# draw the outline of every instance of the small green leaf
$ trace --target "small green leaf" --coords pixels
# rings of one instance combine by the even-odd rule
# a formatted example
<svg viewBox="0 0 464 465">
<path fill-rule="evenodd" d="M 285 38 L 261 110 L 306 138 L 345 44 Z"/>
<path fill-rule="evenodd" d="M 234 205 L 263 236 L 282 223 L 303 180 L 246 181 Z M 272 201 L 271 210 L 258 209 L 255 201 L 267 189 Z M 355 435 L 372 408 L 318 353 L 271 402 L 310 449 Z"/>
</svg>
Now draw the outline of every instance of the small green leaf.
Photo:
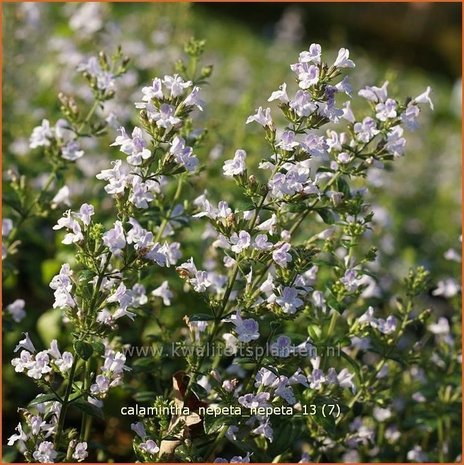
<svg viewBox="0 0 464 465">
<path fill-rule="evenodd" d="M 87 414 L 100 419 L 104 419 L 104 415 L 102 409 L 82 399 L 80 399 L 70 404 Z"/>
<path fill-rule="evenodd" d="M 104 355 L 105 351 L 105 346 L 103 343 L 96 341 L 91 343 L 93 349 L 96 354 L 100 355 Z"/>
<path fill-rule="evenodd" d="M 28 406 L 32 406 L 46 402 L 54 401 L 58 401 L 58 400 L 57 396 L 53 393 L 49 393 L 47 394 L 43 394 L 39 395 L 28 404 Z"/>
<path fill-rule="evenodd" d="M 189 317 L 189 321 L 205 321 L 214 320 L 214 318 L 212 315 L 208 314 L 204 314 L 200 313 L 202 314 L 197 314 L 190 316 Z"/>
<path fill-rule="evenodd" d="M 328 208 L 320 208 L 315 211 L 319 214 L 324 223 L 329 224 L 333 224 L 336 220 L 336 219 L 332 211 Z"/>
<path fill-rule="evenodd" d="M 205 415 L 203 420 L 204 428 L 206 434 L 212 434 L 216 433 L 221 430 L 223 426 L 232 424 L 236 418 L 234 420 L 234 416 L 223 416 Z"/>
<path fill-rule="evenodd" d="M 89 343 L 84 341 L 76 341 L 74 344 L 74 348 L 79 357 L 84 360 L 88 360 L 92 355 L 94 351 L 92 344 Z"/>
</svg>

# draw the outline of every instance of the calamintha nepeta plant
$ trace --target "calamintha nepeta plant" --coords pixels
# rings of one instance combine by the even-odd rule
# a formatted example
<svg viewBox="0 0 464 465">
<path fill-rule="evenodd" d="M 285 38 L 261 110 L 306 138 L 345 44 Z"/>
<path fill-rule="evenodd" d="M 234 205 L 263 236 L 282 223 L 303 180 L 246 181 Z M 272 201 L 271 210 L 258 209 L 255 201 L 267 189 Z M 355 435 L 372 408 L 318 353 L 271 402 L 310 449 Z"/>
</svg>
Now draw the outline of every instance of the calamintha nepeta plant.
<svg viewBox="0 0 464 465">
<path fill-rule="evenodd" d="M 358 92 L 362 106 L 353 112 L 350 102 L 353 92 L 345 72 L 356 66 L 343 47 L 331 66 L 322 61 L 320 45 L 312 44 L 291 67 L 296 79 L 295 89 L 284 83 L 268 100 L 277 103 L 281 114 L 274 116 L 269 108 L 260 107 L 246 121 L 263 127 L 267 147 L 258 166 L 252 169 L 247 152 L 239 148 L 223 165 L 224 183 L 235 182 L 240 190 L 240 208 L 223 200 L 216 203 L 204 192 L 191 193 L 201 166 L 195 151 L 204 141 L 205 132 L 194 129 L 191 114 L 204 108 L 198 92 L 212 69 L 197 67 L 204 43 L 192 40 L 186 47 L 189 63 L 177 63 L 176 74 L 153 79 L 135 105 L 139 112 L 139 127 L 120 129 L 113 144 L 125 155 L 96 176 L 113 202 L 113 224 L 98 223 L 99 205 L 84 204 L 66 212 L 53 229 L 65 231 L 62 243 L 75 248 L 75 263 L 65 263 L 50 284 L 55 296 L 54 308 L 60 308 L 73 339 L 72 348 L 62 352 L 55 339 L 45 350 L 37 350 L 27 333 L 16 349 L 15 370 L 35 380 L 43 392 L 21 411 L 23 418 L 9 444 L 17 444 L 28 462 L 83 461 L 89 456 L 93 416 L 102 418 L 104 401 L 112 387 L 128 384 L 135 371 L 146 365 L 156 377 L 165 361 L 177 355 L 157 353 L 128 364 L 128 347 L 118 334 L 118 325 L 125 320 L 158 321 L 161 331 L 150 339 L 156 347 L 171 341 L 186 347 L 182 372 L 172 373 L 172 387 L 164 385 L 143 399 L 161 413 L 133 423 L 135 457 L 142 462 L 171 461 L 261 462 L 278 461 L 334 459 L 357 449 L 371 450 L 376 440 L 371 421 L 382 422 L 387 443 L 398 440 L 396 427 L 383 423 L 393 416 L 385 386 L 413 368 L 422 347 L 407 331 L 424 323 L 431 313 L 418 307 L 414 300 L 426 286 L 427 272 L 421 267 L 405 278 L 403 295 L 380 302 L 374 298 L 376 250 L 367 241 L 373 218 L 362 181 L 371 167 L 382 167 L 405 153 L 404 129 L 415 130 L 422 103 L 432 105 L 429 88 L 418 97 L 400 100 L 388 95 L 388 81 L 380 87 L 366 86 Z M 201 309 L 190 311 L 173 333 L 165 334 L 152 309 L 154 302 L 168 306 L 187 298 L 193 292 Z M 115 76 L 103 59 L 85 64 L 86 75 L 104 97 Z M 186 228 L 204 226 L 201 253 L 188 259 L 183 246 L 191 232 Z M 45 122 L 33 132 L 31 145 L 53 150 L 56 135 Z M 79 136 L 87 118 L 76 127 L 71 125 L 71 139 L 57 153 L 58 159 L 80 154 L 74 138 Z M 80 430 L 66 427 L 68 409 L 77 407 L 82 417 Z M 208 405 L 222 412 L 235 408 L 241 415 L 221 413 L 204 417 L 199 409 Z M 415 460 L 423 454 L 419 442 L 413 442 L 407 460 Z M 14 317 L 22 313 L 20 301 L 7 311 Z M 179 278 L 184 282 L 183 295 L 175 295 L 172 288 L 181 289 Z M 323 415 L 323 406 L 334 406 L 335 412 Z M 65 109 L 73 115 L 73 104 L 65 99 Z M 168 408 L 188 408 L 186 415 Z M 285 408 L 291 408 L 292 415 L 285 416 Z M 162 274 L 170 267 L 177 273 Z M 213 354 L 204 348 L 217 348 Z"/>
</svg>

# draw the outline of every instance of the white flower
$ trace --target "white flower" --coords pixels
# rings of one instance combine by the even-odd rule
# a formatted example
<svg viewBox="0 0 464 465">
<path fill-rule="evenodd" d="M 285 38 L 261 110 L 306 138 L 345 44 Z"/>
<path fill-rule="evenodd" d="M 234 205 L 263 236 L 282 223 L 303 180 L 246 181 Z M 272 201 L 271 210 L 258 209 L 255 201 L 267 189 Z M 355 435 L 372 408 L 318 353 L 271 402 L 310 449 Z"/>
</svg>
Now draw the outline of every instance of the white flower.
<svg viewBox="0 0 464 465">
<path fill-rule="evenodd" d="M 25 337 L 24 339 L 19 341 L 14 350 L 14 352 L 16 352 L 21 349 L 24 349 L 29 352 L 33 353 L 37 352 L 32 342 L 29 337 L 29 335 L 26 331 L 25 333 L 23 333 Z"/>
<path fill-rule="evenodd" d="M 315 368 L 312 372 L 308 377 L 308 380 L 310 388 L 313 389 L 319 390 L 326 381 L 326 378 L 323 372 L 319 368 Z"/>
<path fill-rule="evenodd" d="M 275 299 L 276 304 L 280 306 L 285 313 L 290 314 L 294 314 L 298 308 L 299 308 L 303 305 L 303 301 L 298 297 L 298 293 L 297 289 L 290 287 L 283 287 L 282 294 Z"/>
<path fill-rule="evenodd" d="M 107 300 L 108 303 L 119 303 L 119 308 L 114 312 L 113 317 L 115 320 L 127 315 L 132 321 L 135 315 L 135 314 L 126 310 L 131 306 L 133 306 L 133 293 L 127 289 L 125 285 L 121 282 L 115 292 L 108 297 Z"/>
<path fill-rule="evenodd" d="M 245 407 L 248 408 L 269 407 L 270 393 L 268 392 L 263 392 L 256 394 L 249 393 L 239 397 L 238 402 Z"/>
<path fill-rule="evenodd" d="M 101 396 L 105 395 L 108 391 L 110 382 L 109 378 L 103 375 L 97 375 L 96 380 L 95 378 L 95 383 L 90 386 L 90 390 L 91 394 L 97 396 Z"/>
<path fill-rule="evenodd" d="M 55 451 L 53 443 L 48 441 L 41 442 L 33 453 L 33 458 L 37 461 L 41 463 L 53 463 L 57 456 L 57 452 Z"/>
<path fill-rule="evenodd" d="M 289 97 L 288 97 L 286 89 L 287 89 L 287 85 L 288 84 L 284 83 L 279 87 L 279 90 L 272 93 L 268 100 L 269 101 L 279 100 L 283 103 L 288 103 L 289 101 Z"/>
<path fill-rule="evenodd" d="M 40 351 L 35 356 L 35 360 L 30 362 L 27 367 L 27 376 L 36 379 L 41 379 L 44 374 L 51 373 L 52 369 L 49 365 L 50 360 L 49 358 L 48 351 Z"/>
<path fill-rule="evenodd" d="M 66 185 L 61 188 L 58 191 L 51 201 L 51 204 L 52 208 L 55 208 L 62 205 L 69 207 L 70 205 L 70 192 L 69 187 Z"/>
<path fill-rule="evenodd" d="M 113 163 L 113 168 L 109 169 L 103 170 L 98 174 L 96 176 L 97 179 L 104 180 L 108 181 L 108 185 L 105 186 L 105 191 L 109 194 L 114 195 L 123 193 L 129 182 L 130 178 L 123 172 L 122 167 L 122 160 L 118 160 Z"/>
<path fill-rule="evenodd" d="M 7 312 L 12 316 L 13 321 L 17 322 L 18 324 L 26 315 L 26 313 L 24 309 L 25 305 L 25 301 L 22 299 L 16 299 L 13 303 L 9 304 L 6 308 Z"/>
<path fill-rule="evenodd" d="M 30 138 L 30 143 L 29 145 L 31 149 L 43 146 L 50 146 L 51 139 L 53 138 L 53 132 L 49 122 L 47 119 L 43 119 L 40 126 L 34 128 Z"/>
<path fill-rule="evenodd" d="M 442 296 L 445 298 L 449 298 L 453 297 L 459 293 L 460 289 L 460 285 L 452 278 L 446 278 L 438 282 L 437 287 L 433 292 L 432 290 L 432 295 L 437 296 Z"/>
<path fill-rule="evenodd" d="M 375 108 L 376 112 L 376 117 L 381 121 L 386 121 L 387 119 L 396 118 L 397 114 L 397 102 L 390 98 L 383 102 L 378 103 Z"/>
<path fill-rule="evenodd" d="M 238 234 L 234 232 L 230 238 L 231 250 L 236 253 L 240 253 L 251 245 L 251 239 L 250 235 L 247 231 L 241 230 Z"/>
<path fill-rule="evenodd" d="M 254 115 L 249 116 L 246 121 L 246 125 L 252 122 L 256 122 L 264 127 L 272 127 L 273 122 L 272 121 L 270 108 L 263 109 L 262 107 L 259 107 Z"/>
<path fill-rule="evenodd" d="M 55 360 L 55 363 L 61 373 L 65 373 L 71 369 L 74 359 L 73 355 L 69 352 L 65 351 L 62 355 L 58 348 L 56 339 L 51 341 L 51 346 L 48 352 Z"/>
<path fill-rule="evenodd" d="M 190 284 L 192 285 L 194 290 L 197 292 L 205 292 L 207 288 L 211 286 L 211 282 L 209 279 L 208 272 L 204 271 L 197 271 L 194 277 L 189 280 Z"/>
<path fill-rule="evenodd" d="M 246 157 L 246 151 L 238 149 L 240 150 L 236 150 L 233 160 L 225 160 L 223 167 L 223 171 L 225 176 L 233 176 L 240 175 L 244 173 L 246 169 L 245 161 Z"/>
<path fill-rule="evenodd" d="M 152 455 L 156 454 L 160 449 L 156 443 L 156 442 L 150 439 L 146 441 L 141 443 L 139 447 L 142 451 Z"/>
<path fill-rule="evenodd" d="M 147 107 L 148 117 L 151 121 L 156 122 L 157 127 L 165 128 L 168 132 L 175 126 L 179 125 L 182 121 L 179 117 L 175 116 L 176 111 L 175 107 L 164 102 L 159 108 L 159 109 Z"/>
<path fill-rule="evenodd" d="M 89 204 L 85 203 L 81 205 L 79 212 L 77 215 L 84 225 L 87 226 L 90 224 L 91 218 L 94 214 L 94 207 Z"/>
<path fill-rule="evenodd" d="M 392 154 L 395 156 L 399 156 L 403 155 L 406 143 L 406 139 L 403 137 L 403 128 L 398 125 L 391 128 L 387 135 L 387 142 L 384 147 Z"/>
<path fill-rule="evenodd" d="M 79 462 L 83 461 L 88 455 L 87 446 L 88 448 L 87 442 L 80 442 L 76 444 L 72 457 L 78 461 Z"/>
<path fill-rule="evenodd" d="M 295 139 L 296 136 L 294 132 L 289 130 L 285 130 L 282 134 L 279 141 L 276 145 L 276 147 L 281 147 L 283 150 L 288 151 L 293 151 L 297 146 L 298 148 L 299 144 Z"/>
<path fill-rule="evenodd" d="M 62 244 L 70 244 L 79 242 L 83 240 L 84 238 L 80 224 L 74 219 L 71 210 L 67 210 L 64 214 L 62 218 L 60 218 L 55 226 L 53 226 L 53 230 L 59 230 L 65 227 L 69 232 L 64 237 Z"/>
<path fill-rule="evenodd" d="M 120 151 L 128 155 L 127 162 L 134 166 L 138 166 L 142 164 L 144 160 L 146 160 L 152 156 L 151 151 L 147 147 L 147 145 L 143 137 L 143 133 L 141 129 L 137 127 L 133 128 L 132 137 L 127 136 L 125 129 L 122 127 L 118 130 L 119 134 L 115 141 L 111 146 L 120 146 Z"/>
<path fill-rule="evenodd" d="M 121 221 L 117 220 L 115 223 L 113 228 L 106 232 L 103 236 L 103 242 L 109 249 L 111 253 L 118 253 L 125 247 L 126 243 L 124 232 Z"/>
<path fill-rule="evenodd" d="M 417 103 L 425 103 L 429 104 L 430 107 L 433 111 L 434 109 L 433 103 L 430 97 L 431 89 L 429 85 L 424 92 L 418 96 L 414 98 L 412 102 Z"/>
<path fill-rule="evenodd" d="M 152 291 L 152 295 L 158 297 L 162 298 L 163 300 L 164 305 L 168 306 L 171 305 L 171 298 L 173 297 L 173 293 L 170 291 L 168 281 L 164 281 L 159 287 Z"/>
<path fill-rule="evenodd" d="M 157 78 L 156 77 L 153 81 L 151 86 L 147 86 L 142 88 L 142 93 L 143 95 L 142 100 L 145 102 L 151 102 L 152 99 L 163 99 L 164 95 L 163 97 L 162 84 L 161 79 Z"/>
<path fill-rule="evenodd" d="M 73 273 L 68 264 L 63 264 L 58 275 L 55 275 L 50 283 L 49 287 L 55 290 L 54 294 L 55 300 L 52 308 L 58 308 L 73 307 L 76 305 L 74 300 L 71 294 L 72 287 L 72 283 L 71 278 Z"/>
<path fill-rule="evenodd" d="M 192 81 L 184 81 L 180 75 L 176 74 L 172 76 L 170 75 L 165 75 L 162 82 L 166 89 L 170 91 L 170 96 L 174 98 L 179 96 L 183 94 L 184 90 L 192 86 Z"/>
<path fill-rule="evenodd" d="M 299 62 L 303 63 L 308 62 L 318 64 L 320 64 L 321 58 L 321 54 L 322 52 L 320 44 L 314 43 L 313 42 L 310 46 L 308 51 L 304 51 L 300 53 L 299 58 Z"/>
<path fill-rule="evenodd" d="M 19 422 L 16 428 L 15 428 L 18 433 L 19 434 L 14 434 L 8 438 L 8 444 L 9 446 L 13 446 L 16 442 L 18 442 L 18 446 L 20 450 L 20 451 L 24 451 L 26 447 L 25 443 L 28 439 L 28 435 L 26 434 L 22 428 L 21 422 L 20 424 Z"/>
<path fill-rule="evenodd" d="M 109 72 L 102 69 L 96 57 L 90 57 L 87 62 L 81 63 L 77 69 L 80 71 L 84 71 L 88 73 L 96 79 L 98 89 L 106 91 L 113 90 L 115 81 L 113 74 Z"/>
<path fill-rule="evenodd" d="M 61 155 L 63 159 L 70 161 L 74 161 L 80 158 L 84 155 L 84 151 L 82 150 L 81 149 L 80 145 L 76 140 L 72 140 L 64 144 L 61 148 Z"/>
<path fill-rule="evenodd" d="M 391 410 L 387 408 L 383 408 L 376 406 L 373 411 L 373 415 L 376 420 L 380 422 L 383 422 L 391 418 L 392 414 Z"/>
<path fill-rule="evenodd" d="M 367 86 L 359 91 L 357 95 L 361 96 L 370 101 L 377 102 L 384 102 L 387 98 L 388 94 L 387 89 L 389 82 L 385 81 L 382 87 L 371 86 Z"/>
<path fill-rule="evenodd" d="M 430 330 L 433 334 L 440 335 L 446 335 L 450 333 L 450 327 L 449 323 L 447 319 L 443 317 L 440 317 L 437 322 L 438 323 L 433 323 L 428 326 L 429 332 Z"/>
<path fill-rule="evenodd" d="M 26 350 L 22 350 L 19 357 L 12 359 L 11 363 L 13 367 L 14 367 L 16 372 L 21 373 L 23 373 L 32 362 L 33 364 L 33 355 L 31 355 L 31 353 Z"/>
<path fill-rule="evenodd" d="M 199 161 L 197 157 L 193 155 L 193 149 L 185 145 L 185 140 L 179 136 L 175 136 L 171 144 L 170 152 L 174 157 L 176 162 L 181 165 L 185 167 L 188 171 L 193 172 L 198 167 Z"/>
<path fill-rule="evenodd" d="M 271 217 L 267 220 L 259 224 L 256 228 L 257 229 L 261 231 L 269 232 L 271 235 L 275 234 L 276 230 L 277 222 L 277 217 L 275 213 L 273 213 Z"/>
<path fill-rule="evenodd" d="M 413 449 L 409 450 L 407 454 L 407 460 L 417 462 L 423 463 L 428 461 L 428 456 L 423 451 L 421 447 L 422 446 L 416 445 Z"/>
<path fill-rule="evenodd" d="M 284 242 L 275 250 L 274 251 L 272 255 L 273 261 L 278 265 L 284 268 L 286 267 L 288 263 L 292 261 L 292 257 L 290 253 L 288 253 L 291 248 L 290 244 L 286 242 Z"/>
<path fill-rule="evenodd" d="M 268 250 L 272 248 L 273 247 L 273 243 L 269 241 L 266 234 L 258 234 L 255 238 L 254 243 L 255 247 L 259 250 Z"/>
<path fill-rule="evenodd" d="M 298 90 L 294 97 L 289 103 L 290 108 L 292 108 L 298 116 L 303 117 L 308 116 L 317 110 L 317 104 L 313 101 L 308 93 L 302 90 Z"/>
<path fill-rule="evenodd" d="M 238 310 L 232 322 L 235 326 L 238 338 L 241 342 L 249 342 L 258 339 L 260 335 L 259 332 L 259 326 L 256 320 L 252 319 L 247 319 L 243 320 L 241 316 Z"/>
<path fill-rule="evenodd" d="M 143 441 L 147 435 L 145 428 L 143 423 L 139 421 L 139 422 L 131 424 L 131 430 L 133 430 Z"/>
<path fill-rule="evenodd" d="M 2 235 L 3 237 L 7 237 L 10 233 L 13 228 L 13 223 L 11 219 L 7 218 L 3 218 L 2 221 Z"/>
<path fill-rule="evenodd" d="M 318 66 L 305 62 L 303 63 L 299 62 L 292 65 L 291 64 L 291 68 L 297 75 L 299 83 L 299 87 L 304 90 L 308 89 L 309 87 L 318 83 L 320 74 L 320 70 Z"/>
<path fill-rule="evenodd" d="M 183 102 L 184 105 L 187 106 L 197 107 L 200 111 L 203 111 L 204 101 L 199 98 L 200 88 L 196 85 L 192 90 L 190 94 L 187 96 Z"/>
<path fill-rule="evenodd" d="M 254 434 L 262 436 L 269 440 L 271 443 L 273 440 L 273 430 L 270 424 L 269 418 L 268 417 L 266 421 L 261 422 L 259 426 L 250 431 Z"/>
<path fill-rule="evenodd" d="M 354 124 L 354 131 L 358 140 L 362 142 L 368 143 L 373 137 L 379 133 L 375 120 L 369 117 L 365 117 L 362 122 L 358 122 Z"/>
<path fill-rule="evenodd" d="M 349 59 L 349 50 L 344 48 L 340 48 L 338 55 L 335 61 L 333 66 L 335 67 L 342 68 L 354 68 L 355 66 L 354 62 L 353 61 Z"/>
<path fill-rule="evenodd" d="M 360 283 L 360 279 L 358 278 L 356 270 L 352 269 L 347 269 L 344 275 L 340 280 L 341 283 L 345 286 L 348 291 L 349 292 L 353 292 L 359 287 Z"/>
</svg>

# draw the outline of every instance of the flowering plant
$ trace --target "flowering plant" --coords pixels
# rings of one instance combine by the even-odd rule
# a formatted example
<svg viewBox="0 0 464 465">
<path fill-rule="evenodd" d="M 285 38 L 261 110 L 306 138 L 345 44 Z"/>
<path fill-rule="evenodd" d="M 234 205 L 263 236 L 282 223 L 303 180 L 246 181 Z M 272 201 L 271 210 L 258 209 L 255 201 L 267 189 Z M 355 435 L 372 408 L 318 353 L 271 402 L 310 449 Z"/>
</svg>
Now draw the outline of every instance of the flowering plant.
<svg viewBox="0 0 464 465">
<path fill-rule="evenodd" d="M 453 459 L 447 437 L 454 426 L 446 408 L 455 408 L 461 397 L 451 371 L 460 362 L 447 319 L 428 324 L 431 312 L 420 299 L 428 285 L 428 273 L 422 266 L 410 271 L 396 291 L 386 296 L 375 276 L 377 251 L 371 241 L 375 224 L 364 181 L 372 168 L 383 169 L 406 152 L 405 130 L 415 130 L 424 107 L 433 108 L 430 88 L 415 98 L 398 98 L 388 94 L 388 82 L 354 91 L 347 76 L 355 66 L 347 49 L 341 48 L 334 60 L 323 60 L 321 45 L 312 44 L 291 67 L 295 82 L 282 84 L 268 99 L 279 111 L 260 106 L 245 122 L 262 130 L 267 145 L 256 167 L 245 150 L 238 148 L 223 164 L 224 185 L 235 183 L 240 193 L 231 200 L 210 198 L 197 151 L 208 141 L 206 131 L 194 128 L 195 114 L 206 109 L 200 90 L 210 76 L 212 67 L 199 65 L 205 42 L 191 39 L 185 47 L 186 60 L 178 62 L 174 74 L 155 78 L 143 88 L 135 104 L 140 122 L 129 129 L 121 126 L 111 146 L 123 154 L 95 176 L 111 201 L 110 206 L 86 203 L 66 211 L 53 228 L 74 252 L 50 282 L 55 308 L 60 310 L 70 341 L 60 348 L 56 338 L 42 351 L 29 333 L 17 344 L 13 367 L 36 382 L 41 393 L 21 411 L 22 419 L 8 445 L 16 445 L 28 462 L 76 462 L 91 458 L 99 447 L 90 443 L 93 423 L 104 421 L 105 402 L 118 387 L 130 395 L 135 415 L 150 407 L 153 415 L 142 415 L 132 423 L 134 457 L 137 461 L 240 462 L 338 461 L 394 454 L 410 461 Z M 104 125 L 91 120 L 97 108 L 117 92 L 116 79 L 124 73 L 128 63 L 119 50 L 110 60 L 104 53 L 79 67 L 93 90 L 95 103 L 83 119 L 73 98 L 60 96 L 65 119 L 52 127 L 46 119 L 31 133 L 30 149 L 42 148 L 52 164 L 51 182 L 29 205 L 25 180 L 12 175 L 10 204 L 18 218 L 4 219 L 5 255 L 18 249 L 17 231 L 30 214 L 54 202 L 44 194 L 67 165 L 84 156 L 78 138 L 100 136 Z M 409 424 L 400 414 L 413 406 L 396 407 L 394 395 L 398 386 L 426 399 L 438 395 L 436 420 L 425 428 Z M 420 351 L 435 339 L 445 381 L 438 392 L 420 392 L 427 379 Z M 24 301 L 18 300 L 7 306 L 5 316 L 18 323 L 24 311 Z M 80 428 L 69 427 L 71 411 L 79 412 Z M 200 229 L 202 241 L 195 251 L 190 235 Z M 123 339 L 120 328 L 134 327 L 131 339 Z M 436 436 L 436 445 L 424 451 L 429 438 Z"/>
</svg>

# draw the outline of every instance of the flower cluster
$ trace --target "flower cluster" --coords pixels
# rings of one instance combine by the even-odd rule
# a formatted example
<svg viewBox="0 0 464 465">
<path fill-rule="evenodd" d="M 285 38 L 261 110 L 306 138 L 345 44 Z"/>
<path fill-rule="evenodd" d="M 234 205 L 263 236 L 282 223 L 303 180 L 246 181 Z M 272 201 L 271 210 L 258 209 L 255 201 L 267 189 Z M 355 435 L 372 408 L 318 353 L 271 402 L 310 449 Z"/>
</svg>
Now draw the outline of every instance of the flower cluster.
<svg viewBox="0 0 464 465">
<path fill-rule="evenodd" d="M 257 158 L 248 147 L 230 151 L 222 165 L 223 182 L 235 183 L 238 195 L 218 200 L 205 189 L 200 167 L 206 131 L 193 129 L 192 115 L 206 106 L 200 98 L 200 86 L 210 74 L 211 68 L 196 69 L 205 44 L 192 39 L 185 47 L 190 63 L 178 62 L 175 73 L 156 78 L 139 92 L 135 106 L 140 121 L 133 128 L 119 126 L 109 146 L 118 148 L 123 155 L 95 172 L 105 207 L 95 202 L 66 210 L 53 227 L 64 244 L 73 250 L 49 284 L 54 294 L 53 308 L 59 311 L 69 333 L 69 350 L 61 351 L 55 338 L 45 350 L 37 351 L 28 334 L 17 344 L 11 366 L 36 382 L 44 392 L 21 411 L 24 419 L 10 438 L 27 460 L 40 462 L 83 461 L 93 452 L 89 443 L 92 417 L 99 417 L 111 391 L 131 377 L 130 395 L 161 409 L 159 414 L 133 423 L 135 460 L 234 463 L 289 461 L 298 456 L 302 462 L 358 459 L 358 450 L 372 457 L 379 444 L 376 435 L 380 423 L 387 445 L 395 448 L 401 434 L 396 413 L 407 410 L 384 394 L 390 380 L 412 379 L 411 401 L 420 404 L 427 400 L 426 379 L 417 363 L 422 344 L 432 337 L 441 349 L 431 361 L 441 369 L 460 362 L 448 349 L 457 345 L 447 317 L 429 323 L 430 313 L 417 298 L 426 290 L 428 274 L 422 267 L 410 272 L 403 285 L 381 300 L 384 289 L 377 276 L 376 249 L 369 246 L 376 220 L 363 179 L 406 153 L 405 130 L 415 130 L 425 103 L 433 109 L 429 88 L 418 97 L 401 100 L 388 92 L 389 83 L 353 90 L 347 73 L 356 68 L 348 50 L 342 47 L 334 60 L 324 61 L 320 44 L 311 44 L 290 67 L 295 85 L 283 83 L 268 99 L 279 111 L 261 106 L 242 123 L 263 131 L 267 147 Z M 62 99 L 70 120 L 51 127 L 47 119 L 32 132 L 31 147 L 52 150 L 55 156 L 72 162 L 85 155 L 78 144 L 84 128 L 69 99 Z M 116 79 L 124 71 L 102 55 L 79 66 L 99 105 L 118 92 Z M 180 361 L 155 351 L 134 361 L 129 359 L 124 329 L 132 325 L 139 341 L 151 340 L 160 349 L 175 336 L 184 348 L 204 349 L 184 352 Z M 460 291 L 452 279 L 441 281 L 431 295 L 452 298 Z M 19 299 L 6 306 L 5 312 L 16 323 L 25 317 L 25 302 Z M 66 429 L 67 411 L 73 405 L 82 415 L 82 430 Z M 203 408 L 237 408 L 242 415 L 215 414 L 213 419 L 200 413 Z M 415 438 L 404 454 L 409 461 L 426 457 Z M 55 207 L 72 204 L 64 186 L 51 200 Z M 11 220 L 3 219 L 3 237 L 8 237 L 14 228 Z M 451 389 L 441 395 L 451 403 L 457 394 Z M 416 344 L 418 326 L 429 335 Z M 209 356 L 208 350 L 216 345 L 225 351 Z M 152 382 L 152 388 L 133 394 L 135 390 Z M 274 412 L 292 410 L 292 419 Z M 192 230 L 201 240 L 186 239 Z M 174 407 L 188 412 L 164 413 Z M 186 313 L 183 321 L 176 312 L 179 308 Z M 450 261 L 459 254 L 447 251 Z M 303 447 L 294 447 L 298 437 Z"/>
</svg>

